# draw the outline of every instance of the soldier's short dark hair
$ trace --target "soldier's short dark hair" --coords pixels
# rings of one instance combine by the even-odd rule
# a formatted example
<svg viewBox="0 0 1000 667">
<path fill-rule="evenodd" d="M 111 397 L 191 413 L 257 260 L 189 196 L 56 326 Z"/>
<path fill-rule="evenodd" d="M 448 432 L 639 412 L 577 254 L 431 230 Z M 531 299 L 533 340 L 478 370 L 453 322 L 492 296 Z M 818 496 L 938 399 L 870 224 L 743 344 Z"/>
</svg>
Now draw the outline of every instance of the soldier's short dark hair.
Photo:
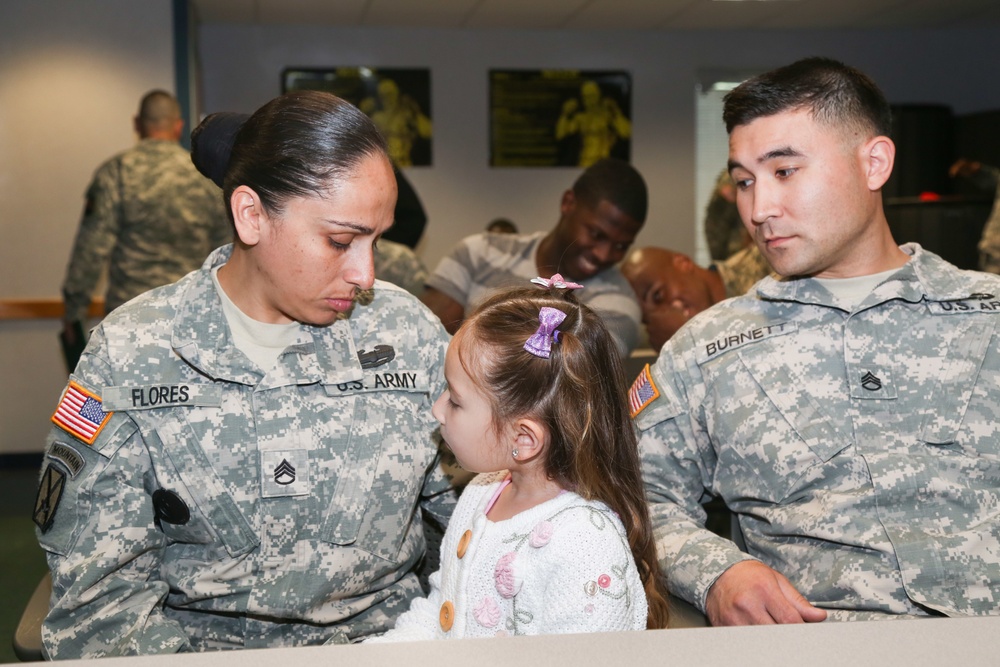
<svg viewBox="0 0 1000 667">
<path fill-rule="evenodd" d="M 735 128 L 761 118 L 789 111 L 808 109 L 817 121 L 849 127 L 871 136 L 890 135 L 892 123 L 890 106 L 878 86 L 863 72 L 832 59 L 812 56 L 749 79 L 728 93 L 724 99 L 723 119 L 729 134 Z"/>
<path fill-rule="evenodd" d="M 577 201 L 589 207 L 595 207 L 605 199 L 640 224 L 644 223 L 648 209 L 648 199 L 646 183 L 640 173 L 626 161 L 614 158 L 605 158 L 596 162 L 585 170 L 574 183 L 572 190 Z"/>
<path fill-rule="evenodd" d="M 138 120 L 145 126 L 151 127 L 159 125 L 165 122 L 173 122 L 181 117 L 179 104 L 174 96 L 165 90 L 155 89 L 146 93 L 139 102 Z"/>
</svg>

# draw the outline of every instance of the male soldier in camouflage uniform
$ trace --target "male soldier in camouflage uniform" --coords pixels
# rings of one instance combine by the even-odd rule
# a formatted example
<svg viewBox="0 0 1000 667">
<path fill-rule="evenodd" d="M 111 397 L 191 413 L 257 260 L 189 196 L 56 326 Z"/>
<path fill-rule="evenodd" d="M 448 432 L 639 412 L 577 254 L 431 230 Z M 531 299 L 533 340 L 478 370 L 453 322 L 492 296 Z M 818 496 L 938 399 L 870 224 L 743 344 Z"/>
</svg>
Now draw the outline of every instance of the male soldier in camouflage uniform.
<svg viewBox="0 0 1000 667">
<path fill-rule="evenodd" d="M 688 255 L 657 247 L 646 247 L 635 250 L 624 261 L 621 268 L 639 300 L 650 344 L 658 352 L 665 342 L 670 339 L 683 324 L 696 314 L 725 299 L 743 295 L 759 280 L 771 273 L 771 269 L 757 247 L 754 245 L 743 249 L 726 259 L 714 262 L 707 268 L 699 267 Z"/>
<path fill-rule="evenodd" d="M 183 124 L 177 102 L 169 93 L 157 90 L 144 95 L 134 124 L 140 140 L 136 146 L 108 160 L 96 172 L 86 194 L 86 207 L 75 242 L 63 286 L 66 330 L 63 336 L 73 336 L 74 323 L 85 321 L 94 289 L 105 266 L 110 268 L 105 304 L 107 312 L 151 288 L 171 283 L 198 268 L 212 250 L 231 241 L 233 233 L 225 214 L 221 190 L 196 170 L 187 151 L 179 145 Z"/>
<path fill-rule="evenodd" d="M 730 136 L 730 166 L 742 218 L 770 265 L 785 279 L 764 278 L 751 293 L 697 315 L 667 343 L 654 367 L 645 369 L 630 391 L 659 547 L 673 592 L 704 610 L 714 625 L 997 613 L 1000 602 L 1000 351 L 1000 278 L 960 270 L 915 245 L 895 245 L 883 213 L 880 190 L 891 172 L 894 157 L 888 105 L 878 88 L 860 72 L 831 60 L 812 58 L 751 79 L 726 96 L 724 116 Z M 738 517 L 748 553 L 703 529 L 705 492 L 719 496 Z"/>
</svg>

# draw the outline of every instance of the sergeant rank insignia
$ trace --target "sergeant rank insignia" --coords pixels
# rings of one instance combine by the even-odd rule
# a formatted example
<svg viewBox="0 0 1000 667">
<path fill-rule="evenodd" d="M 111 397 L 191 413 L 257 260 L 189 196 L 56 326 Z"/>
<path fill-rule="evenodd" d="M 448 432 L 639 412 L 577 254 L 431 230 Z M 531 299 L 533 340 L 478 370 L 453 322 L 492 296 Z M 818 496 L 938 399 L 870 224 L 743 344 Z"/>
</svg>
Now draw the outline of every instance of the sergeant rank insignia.
<svg viewBox="0 0 1000 667">
<path fill-rule="evenodd" d="M 659 397 L 660 393 L 655 384 L 652 377 L 649 364 L 646 364 L 632 385 L 628 393 L 630 413 L 633 419 L 647 406 Z"/>
<path fill-rule="evenodd" d="M 75 382 L 71 381 L 64 393 L 51 420 L 55 424 L 87 444 L 92 445 L 100 432 L 105 426 L 113 413 L 104 411 L 102 402 L 100 397 L 88 391 Z"/>
<path fill-rule="evenodd" d="M 868 391 L 879 391 L 882 387 L 882 380 L 869 371 L 868 370 L 861 379 L 862 387 Z"/>
</svg>

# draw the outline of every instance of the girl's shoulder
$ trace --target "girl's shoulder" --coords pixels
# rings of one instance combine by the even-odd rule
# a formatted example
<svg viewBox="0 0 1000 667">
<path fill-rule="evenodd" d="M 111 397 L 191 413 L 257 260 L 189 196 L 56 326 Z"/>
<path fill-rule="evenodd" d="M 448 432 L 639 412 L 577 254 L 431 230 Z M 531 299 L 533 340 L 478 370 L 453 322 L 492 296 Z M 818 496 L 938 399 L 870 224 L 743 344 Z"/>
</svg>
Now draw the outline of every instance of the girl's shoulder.
<svg viewBox="0 0 1000 667">
<path fill-rule="evenodd" d="M 496 493 L 508 475 L 506 470 L 493 473 L 481 473 L 472 478 L 462 490 L 459 499 L 459 506 L 470 511 L 481 510 L 491 497 Z"/>
<path fill-rule="evenodd" d="M 533 533 L 548 535 L 548 541 L 557 549 L 572 552 L 590 553 L 594 551 L 598 551 L 610 554 L 631 554 L 625 534 L 624 527 L 616 513 L 600 500 L 587 500 L 571 492 L 565 492 L 558 498 L 561 502 L 532 529 Z"/>
</svg>

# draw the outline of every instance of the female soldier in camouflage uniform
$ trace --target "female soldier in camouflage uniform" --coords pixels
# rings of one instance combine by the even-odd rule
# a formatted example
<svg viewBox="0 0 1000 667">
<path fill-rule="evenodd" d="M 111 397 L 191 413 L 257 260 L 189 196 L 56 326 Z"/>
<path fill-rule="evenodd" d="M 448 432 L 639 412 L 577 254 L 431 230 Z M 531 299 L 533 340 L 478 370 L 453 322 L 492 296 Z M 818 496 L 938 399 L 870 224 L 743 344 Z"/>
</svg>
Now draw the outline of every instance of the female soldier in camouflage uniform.
<svg viewBox="0 0 1000 667">
<path fill-rule="evenodd" d="M 444 389 L 442 372 L 447 336 L 436 317 L 405 291 L 373 279 L 372 245 L 392 223 L 396 186 L 383 141 L 368 118 L 333 95 L 303 91 L 273 99 L 247 120 L 229 115 L 209 116 L 196 133 L 193 156 L 200 169 L 221 183 L 236 233 L 235 243 L 212 253 L 202 268 L 174 284 L 151 291 L 116 310 L 96 330 L 53 416 L 34 517 L 53 578 L 52 608 L 43 626 L 43 643 L 50 659 L 345 642 L 387 629 L 420 590 L 413 569 L 424 553 L 419 506 L 446 522 L 454 501 L 447 480 L 438 470 L 431 403 Z"/>
</svg>

